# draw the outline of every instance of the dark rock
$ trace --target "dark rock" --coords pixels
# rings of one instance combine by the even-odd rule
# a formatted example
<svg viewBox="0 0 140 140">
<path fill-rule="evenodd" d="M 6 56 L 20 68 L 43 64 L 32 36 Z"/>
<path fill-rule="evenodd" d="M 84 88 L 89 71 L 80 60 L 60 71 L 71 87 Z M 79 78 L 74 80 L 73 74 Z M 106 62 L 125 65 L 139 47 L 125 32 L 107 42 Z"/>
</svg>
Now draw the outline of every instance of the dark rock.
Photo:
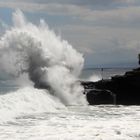
<svg viewBox="0 0 140 140">
<path fill-rule="evenodd" d="M 116 101 L 115 94 L 114 94 L 109 91 L 105 90 L 101 90 L 93 89 L 94 90 L 89 90 L 91 91 L 87 92 L 86 97 L 87 97 L 87 101 L 88 101 L 90 105 L 94 105 L 105 104 L 116 104 Z"/>
<path fill-rule="evenodd" d="M 138 68 L 131 71 L 126 72 L 125 74 L 121 76 L 117 75 L 113 77 L 109 80 L 101 80 L 97 82 L 82 82 L 83 87 L 84 86 L 87 96 L 87 98 L 90 104 L 97 104 L 106 103 L 110 104 L 111 102 L 111 97 L 110 100 L 109 100 L 108 95 L 106 91 L 111 91 L 109 92 L 116 96 L 116 104 L 131 105 L 140 105 L 140 68 Z M 98 94 L 97 95 L 93 92 L 95 92 L 95 88 L 97 93 L 98 90 Z M 93 90 L 93 91 L 91 90 L 92 88 Z M 89 91 L 87 90 L 90 89 Z M 106 99 L 107 97 L 108 99 Z"/>
</svg>

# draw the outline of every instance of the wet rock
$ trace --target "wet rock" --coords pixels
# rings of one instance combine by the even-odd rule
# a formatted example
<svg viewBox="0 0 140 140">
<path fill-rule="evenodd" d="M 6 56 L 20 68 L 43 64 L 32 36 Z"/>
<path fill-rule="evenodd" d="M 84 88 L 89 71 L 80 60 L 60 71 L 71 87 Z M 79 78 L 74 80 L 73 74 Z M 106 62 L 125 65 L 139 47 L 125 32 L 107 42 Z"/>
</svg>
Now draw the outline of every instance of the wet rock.
<svg viewBox="0 0 140 140">
<path fill-rule="evenodd" d="M 116 104 L 129 105 L 140 105 L 140 68 L 138 68 L 131 71 L 126 72 L 125 74 L 121 76 L 119 75 L 114 76 L 109 80 L 101 80 L 97 82 L 82 82 L 82 84 L 85 89 L 85 94 L 87 94 L 87 98 L 90 104 L 108 104 L 113 103 L 111 100 L 111 96 L 109 100 L 109 94 L 105 91 L 107 91 L 115 95 Z"/>
<path fill-rule="evenodd" d="M 87 101 L 88 101 L 90 105 L 94 105 L 105 104 L 116 104 L 115 101 L 116 103 L 115 95 L 116 94 L 114 94 L 109 91 L 105 90 L 100 90 L 95 89 L 88 91 L 86 95 L 87 99 Z"/>
</svg>

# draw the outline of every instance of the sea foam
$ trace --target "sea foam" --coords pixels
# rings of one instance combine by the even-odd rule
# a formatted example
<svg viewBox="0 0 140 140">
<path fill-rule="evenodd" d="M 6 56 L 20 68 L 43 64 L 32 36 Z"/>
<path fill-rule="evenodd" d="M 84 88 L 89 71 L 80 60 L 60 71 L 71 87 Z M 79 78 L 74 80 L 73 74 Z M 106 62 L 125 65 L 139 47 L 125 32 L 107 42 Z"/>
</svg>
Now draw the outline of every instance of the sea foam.
<svg viewBox="0 0 140 140">
<path fill-rule="evenodd" d="M 0 70 L 4 75 L 8 75 L 14 82 L 18 80 L 17 85 L 20 85 L 20 82 L 23 83 L 24 77 L 25 74 L 29 81 L 33 83 L 32 90 L 28 92 L 29 89 L 25 87 L 27 91 L 21 90 L 23 87 L 22 85 L 17 92 L 23 91 L 22 93 L 26 92 L 26 94 L 37 92 L 40 92 L 40 88 L 42 93 L 37 95 L 40 96 L 44 92 L 47 94 L 40 100 L 41 105 L 42 103 L 42 99 L 46 97 L 46 104 L 44 101 L 43 103 L 51 106 L 52 102 L 47 102 L 51 98 L 53 97 L 65 105 L 73 105 L 86 104 L 86 100 L 83 94 L 83 88 L 78 81 L 78 77 L 83 67 L 84 60 L 82 55 L 73 48 L 66 40 L 62 40 L 61 37 L 56 35 L 54 31 L 50 30 L 48 26 L 44 20 L 40 20 L 40 24 L 37 26 L 27 20 L 24 15 L 19 9 L 13 15 L 13 26 L 9 29 L 7 29 L 0 39 Z M 20 96 L 20 98 L 16 98 L 20 101 L 22 94 L 10 93 L 7 97 L 12 98 L 11 96 Z M 34 87 L 38 89 L 33 90 Z M 23 105 L 17 105 L 22 106 Z"/>
</svg>

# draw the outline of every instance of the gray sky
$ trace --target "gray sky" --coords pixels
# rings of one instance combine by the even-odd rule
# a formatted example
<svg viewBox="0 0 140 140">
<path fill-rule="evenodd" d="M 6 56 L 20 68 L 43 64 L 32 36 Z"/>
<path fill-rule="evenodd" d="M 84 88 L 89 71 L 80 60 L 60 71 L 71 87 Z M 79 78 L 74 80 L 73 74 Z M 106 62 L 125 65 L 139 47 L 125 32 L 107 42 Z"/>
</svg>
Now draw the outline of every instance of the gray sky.
<svg viewBox="0 0 140 140">
<path fill-rule="evenodd" d="M 11 24 L 11 16 L 13 11 L 18 8 L 22 10 L 29 20 L 34 23 L 39 23 L 39 19 L 42 18 L 46 21 L 51 28 L 55 30 L 56 33 L 61 33 L 62 37 L 67 40 L 75 48 L 79 51 L 83 53 L 85 58 L 85 67 L 120 66 L 130 66 L 137 63 L 137 55 L 140 51 L 140 0 L 23 0 L 0 0 L 0 32 L 2 32 L 1 27 L 5 23 L 9 25 Z"/>
</svg>

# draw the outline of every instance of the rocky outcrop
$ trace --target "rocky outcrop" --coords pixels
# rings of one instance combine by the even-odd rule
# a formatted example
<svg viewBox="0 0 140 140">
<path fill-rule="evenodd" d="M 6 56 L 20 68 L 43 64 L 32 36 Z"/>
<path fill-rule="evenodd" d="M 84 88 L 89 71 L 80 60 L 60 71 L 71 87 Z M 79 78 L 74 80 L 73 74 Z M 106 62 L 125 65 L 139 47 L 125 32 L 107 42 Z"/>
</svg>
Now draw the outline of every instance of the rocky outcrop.
<svg viewBox="0 0 140 140">
<path fill-rule="evenodd" d="M 107 90 L 91 89 L 93 90 L 89 90 L 86 95 L 88 101 L 90 105 L 94 105 L 105 104 L 116 104 L 116 98 L 115 94 L 114 94 L 111 92 Z"/>
<path fill-rule="evenodd" d="M 114 105 L 114 99 L 116 104 L 131 105 L 140 105 L 140 68 L 138 68 L 128 72 L 121 76 L 117 75 L 113 77 L 109 80 L 101 80 L 97 82 L 82 82 L 83 87 L 84 85 L 85 91 L 86 96 L 87 94 L 87 99 L 90 105 L 91 104 L 111 104 L 113 103 Z M 113 98 L 111 102 L 111 95 L 109 100 L 109 92 L 111 93 Z M 99 94 L 96 94 L 97 93 Z"/>
</svg>

